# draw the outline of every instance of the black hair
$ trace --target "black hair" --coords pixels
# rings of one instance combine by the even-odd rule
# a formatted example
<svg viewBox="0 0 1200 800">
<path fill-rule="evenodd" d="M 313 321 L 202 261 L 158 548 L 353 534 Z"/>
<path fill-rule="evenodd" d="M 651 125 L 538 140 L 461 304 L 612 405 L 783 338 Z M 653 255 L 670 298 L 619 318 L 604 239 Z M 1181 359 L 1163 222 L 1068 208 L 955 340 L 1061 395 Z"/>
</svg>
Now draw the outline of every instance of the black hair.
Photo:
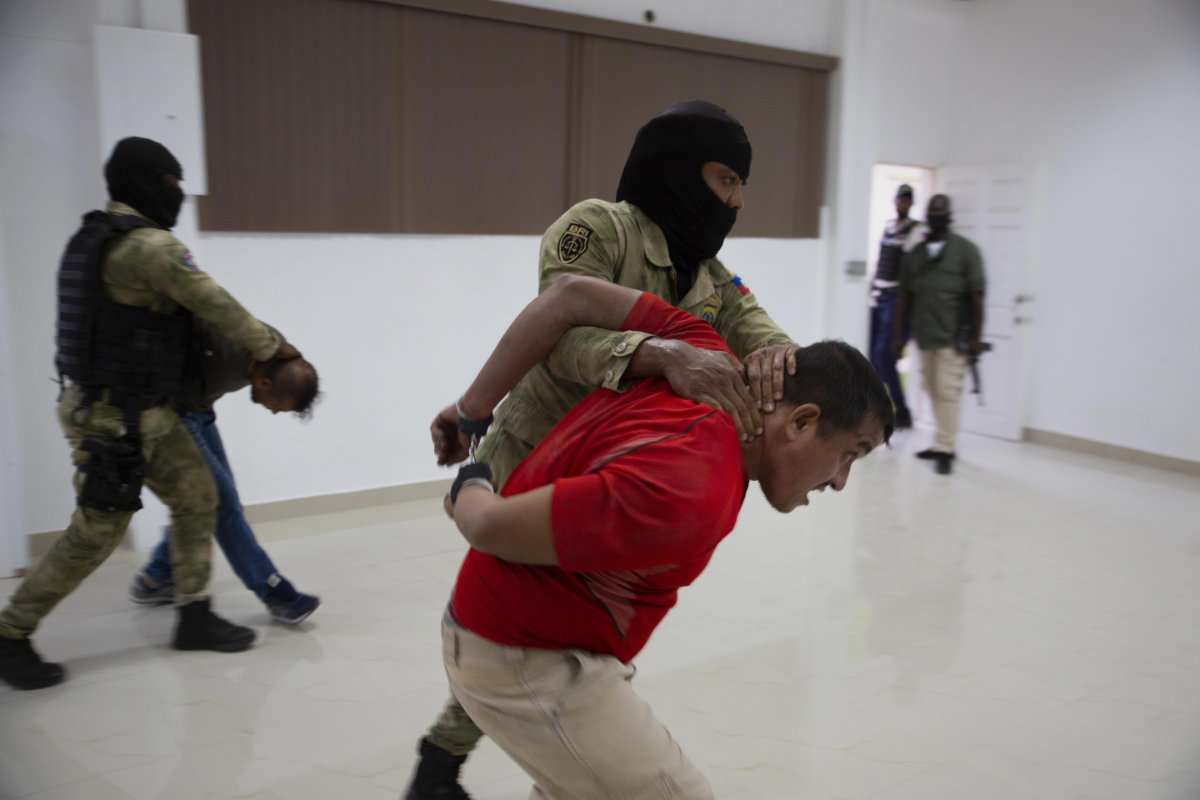
<svg viewBox="0 0 1200 800">
<path fill-rule="evenodd" d="M 817 431 L 824 437 L 832 436 L 835 430 L 852 430 L 872 415 L 884 426 L 884 443 L 889 441 L 894 429 L 894 413 L 892 401 L 884 383 L 869 360 L 855 348 L 841 340 L 825 340 L 796 350 L 796 375 L 785 375 L 783 402 L 796 405 L 813 403 L 822 410 Z"/>
<path fill-rule="evenodd" d="M 314 366 L 304 358 L 294 359 L 273 358 L 263 363 L 263 376 L 272 381 L 272 392 L 292 399 L 294 403 L 293 413 L 305 420 L 311 418 L 314 405 L 319 398 L 319 376 Z M 293 361 L 298 361 L 308 369 L 294 377 L 290 375 L 281 380 L 277 377 L 284 365 Z"/>
</svg>

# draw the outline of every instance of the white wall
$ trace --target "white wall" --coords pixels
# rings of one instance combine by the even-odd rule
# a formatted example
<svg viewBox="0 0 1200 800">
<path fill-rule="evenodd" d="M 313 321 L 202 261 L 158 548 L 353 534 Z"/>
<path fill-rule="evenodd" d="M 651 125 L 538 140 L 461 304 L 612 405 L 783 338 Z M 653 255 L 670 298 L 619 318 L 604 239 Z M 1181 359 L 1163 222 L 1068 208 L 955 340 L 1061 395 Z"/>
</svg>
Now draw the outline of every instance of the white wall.
<svg viewBox="0 0 1200 800">
<path fill-rule="evenodd" d="M 516 311 L 535 295 L 539 237 L 329 236 L 201 234 L 192 239 L 201 264 L 264 319 L 286 332 L 318 366 L 326 395 L 310 425 L 264 418 L 262 411 L 237 398 L 217 408 L 245 502 L 258 502 L 426 480 L 449 474 L 432 463 L 427 427 L 435 412 L 461 392 Z M 721 255 L 728 267 L 741 275 L 779 323 L 801 342 L 821 337 L 822 296 L 811 287 L 823 285 L 827 251 L 821 240 L 734 239 L 728 242 Z M 828 53 L 830 0 L 756 0 L 736 6 L 718 0 L 655 2 L 656 26 L 786 48 Z M 521 4 L 641 24 L 645 3 L 617 0 L 601 3 L 566 0 L 538 0 Z M 294 290 L 283 296 L 274 288 L 282 271 Z"/>
<path fill-rule="evenodd" d="M 970 3 L 936 0 L 745 0 L 736 4 L 674 0 L 655 4 L 659 26 L 841 56 L 833 82 L 831 140 L 822 240 L 731 240 L 722 255 L 801 342 L 831 334 L 861 344 L 866 334 L 865 284 L 842 275 L 845 260 L 867 260 L 870 166 L 879 161 L 935 166 L 953 163 L 1037 163 L 1046 177 L 1030 426 L 1186 458 L 1200 459 L 1200 434 L 1185 405 L 1200 394 L 1196 335 L 1188 314 L 1200 291 L 1186 236 L 1191 184 L 1176 176 L 1200 175 L 1189 137 L 1199 121 L 1196 25 L 1182 11 L 1191 0 L 1016 0 Z M 310 425 L 268 416 L 239 397 L 218 407 L 246 504 L 435 478 L 424 431 L 433 412 L 458 392 L 502 326 L 535 289 L 536 237 L 305 236 L 198 234 L 190 201 L 177 229 L 202 264 L 256 313 L 289 333 L 321 369 L 326 398 Z M 104 202 L 89 27 L 93 23 L 178 27 L 183 0 L 42 0 L 3 0 L 0 6 L 0 180 L 9 191 L 0 196 L 0 308 L 11 351 L 9 422 L 19 459 L 20 518 L 6 539 L 63 527 L 72 504 L 66 449 L 52 415 L 54 274 L 63 243 L 83 212 Z M 638 22 L 643 2 L 542 0 L 529 4 Z M 1165 342 L 1172 357 L 1156 355 Z"/>
<path fill-rule="evenodd" d="M 429 480 L 448 474 L 434 465 L 427 427 L 436 412 L 459 396 L 517 311 L 535 295 L 539 237 L 345 236 L 203 234 L 197 240 L 198 259 L 237 296 L 247 300 L 255 314 L 284 331 L 319 368 L 324 398 L 309 425 L 280 415 L 273 419 L 243 397 L 228 398 L 218 406 L 222 429 L 246 503 Z M 819 243 L 807 241 L 737 240 L 728 245 L 727 262 L 742 272 L 751 288 L 765 298 L 794 296 L 794 302 L 767 304 L 778 320 L 798 336 L 816 337 L 816 298 L 797 293 L 793 279 L 818 272 Z"/>
<path fill-rule="evenodd" d="M 204 267 L 257 315 L 284 330 L 319 367 L 325 397 L 309 425 L 284 415 L 273 418 L 241 396 L 218 405 L 222 429 L 246 504 L 422 481 L 450 474 L 433 466 L 427 428 L 434 413 L 460 393 L 511 317 L 535 294 L 538 237 L 342 236 L 203 234 L 197 232 L 193 202 L 187 201 L 176 230 Z M 83 212 L 104 202 L 90 31 L 91 23 L 177 26 L 182 17 L 164 0 L 143 5 L 129 0 L 7 0 L 0 4 L 0 132 L 3 136 L 3 185 L 23 187 L 1 197 L 0 266 L 6 282 L 4 323 L 15 344 L 10 387 L 17 400 L 9 415 L 21 455 L 19 522 L 7 539 L 64 527 L 73 504 L 67 450 L 52 414 L 54 275 L 63 244 Z M 825 246 L 818 240 L 731 240 L 721 255 L 764 298 L 775 317 L 801 341 L 817 337 Z M 166 517 L 161 507 L 151 502 L 134 520 L 135 543 L 146 547 Z M 726 24 L 748 24 L 714 5 L 713 16 L 694 31 L 721 36 Z M 822 49 L 794 33 L 782 41 L 764 14 L 748 16 L 782 46 Z M 760 0 L 764 10 L 781 14 L 784 3 Z M 826 12 L 825 0 L 806 3 L 819 18 Z"/>
<path fill-rule="evenodd" d="M 53 336 L 55 272 L 65 241 L 83 213 L 104 197 L 95 126 L 96 111 L 88 39 L 94 16 L 91 4 L 74 0 L 6 0 L 0 4 L 0 183 L 5 189 L 0 195 L 0 268 L 4 273 L 4 294 L 0 299 L 11 355 L 11 382 L 2 390 L 14 396 L 7 421 L 17 432 L 15 450 L 20 460 L 15 482 L 21 499 L 19 531 L 23 533 L 64 528 L 74 502 L 66 448 L 54 417 Z"/>
<path fill-rule="evenodd" d="M 19 537 L 9 534 L 20 530 L 23 505 L 19 488 L 21 462 L 15 415 L 3 412 L 0 416 L 0 578 L 11 576 L 16 569 L 24 565 L 25 561 Z M 4 270 L 0 270 L 0 408 L 11 409 L 16 400 L 12 368 L 7 310 Z M 4 251 L 4 229 L 0 225 L 0 252 Z"/>
<path fill-rule="evenodd" d="M 946 154 L 949 77 L 953 50 L 928 46 L 932 42 L 952 40 L 963 23 L 962 4 L 945 0 L 843 0 L 833 35 L 842 60 L 838 71 L 834 73 L 831 136 L 832 166 L 826 194 L 833 208 L 825 306 L 827 330 L 861 348 L 865 347 L 869 324 L 867 300 L 868 278 L 845 275 L 847 261 L 870 261 L 872 243 L 880 233 L 869 229 L 872 166 L 879 162 L 925 166 L 942 164 Z"/>
<path fill-rule="evenodd" d="M 1200 428 L 1195 411 L 1200 392 L 1200 329 L 1195 321 L 1200 302 L 1200 260 L 1195 243 L 1195 196 L 1200 174 L 1200 5 L 1192 0 L 1011 0 L 968 4 L 967 24 L 954 74 L 947 159 L 954 164 L 1034 164 L 1041 176 L 1031 374 L 1026 426 L 1186 459 L 1200 460 Z"/>
</svg>

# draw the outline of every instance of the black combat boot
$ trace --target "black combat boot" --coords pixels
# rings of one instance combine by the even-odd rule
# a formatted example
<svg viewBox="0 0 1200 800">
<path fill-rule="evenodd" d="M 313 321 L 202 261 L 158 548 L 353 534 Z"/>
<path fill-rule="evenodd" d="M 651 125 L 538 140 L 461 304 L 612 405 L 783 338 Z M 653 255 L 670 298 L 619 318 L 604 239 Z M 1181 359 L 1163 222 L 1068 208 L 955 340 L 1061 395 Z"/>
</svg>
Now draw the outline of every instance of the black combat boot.
<svg viewBox="0 0 1200 800">
<path fill-rule="evenodd" d="M 237 652 L 249 648 L 255 639 L 255 632 L 248 628 L 232 624 L 213 613 L 210 607 L 210 600 L 206 599 L 194 601 L 178 608 L 178 618 L 174 636 L 173 647 L 180 650 L 211 650 L 225 652 Z"/>
<path fill-rule="evenodd" d="M 418 751 L 420 758 L 413 777 L 403 800 L 471 800 L 470 796 L 458 782 L 460 768 L 466 759 L 466 755 L 454 755 L 422 738 Z"/>
<path fill-rule="evenodd" d="M 18 689 L 29 690 L 48 687 L 60 683 L 63 679 L 65 674 L 61 664 L 45 662 L 33 648 L 29 638 L 13 639 L 0 636 L 0 678 Z"/>
</svg>

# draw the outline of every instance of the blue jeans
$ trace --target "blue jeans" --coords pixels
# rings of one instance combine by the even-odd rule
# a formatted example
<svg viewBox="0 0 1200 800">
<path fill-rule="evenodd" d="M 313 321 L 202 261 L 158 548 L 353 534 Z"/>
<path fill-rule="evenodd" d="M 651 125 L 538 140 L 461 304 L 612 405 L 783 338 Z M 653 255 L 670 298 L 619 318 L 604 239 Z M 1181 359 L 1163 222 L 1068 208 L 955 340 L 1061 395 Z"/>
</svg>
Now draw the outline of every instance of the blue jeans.
<svg viewBox="0 0 1200 800">
<path fill-rule="evenodd" d="M 215 412 L 204 413 L 180 413 L 180 418 L 211 471 L 218 490 L 219 500 L 215 538 L 231 566 L 244 585 L 266 603 L 270 591 L 267 580 L 277 573 L 275 566 L 257 541 L 251 528 L 245 519 L 232 472 L 215 421 Z M 155 583 L 173 582 L 168 531 L 153 553 L 150 561 L 143 569 L 144 574 Z"/>
<path fill-rule="evenodd" d="M 879 294 L 871 315 L 870 359 L 888 389 L 897 412 L 908 412 L 907 406 L 896 368 L 896 362 L 891 349 L 896 308 L 899 301 L 899 293 L 895 291 L 886 291 Z M 910 330 L 906 330 L 904 336 L 907 342 Z"/>
</svg>

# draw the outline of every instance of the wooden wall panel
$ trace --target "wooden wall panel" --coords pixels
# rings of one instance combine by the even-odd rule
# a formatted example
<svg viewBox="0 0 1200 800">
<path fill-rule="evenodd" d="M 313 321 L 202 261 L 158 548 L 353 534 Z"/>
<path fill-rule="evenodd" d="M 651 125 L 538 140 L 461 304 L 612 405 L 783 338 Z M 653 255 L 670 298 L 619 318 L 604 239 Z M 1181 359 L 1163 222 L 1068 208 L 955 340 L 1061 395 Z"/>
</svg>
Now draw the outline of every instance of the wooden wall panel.
<svg viewBox="0 0 1200 800">
<path fill-rule="evenodd" d="M 800 85 L 799 107 L 806 110 L 801 119 L 800 135 L 795 146 L 799 159 L 798 164 L 797 183 L 801 188 L 794 211 L 797 236 L 805 238 L 816 238 L 820 236 L 820 211 L 824 198 L 825 168 L 828 138 L 829 72 L 806 70 L 806 81 Z"/>
<path fill-rule="evenodd" d="M 390 178 L 397 170 L 394 143 L 397 136 L 390 85 L 393 69 L 392 29 L 402 12 L 399 8 L 366 0 L 192 0 L 188 3 L 191 30 L 200 37 L 210 191 L 199 204 L 201 227 L 206 230 L 342 232 L 391 230 L 393 217 Z"/>
<path fill-rule="evenodd" d="M 201 37 L 210 195 L 200 199 L 200 224 L 204 230 L 304 232 L 404 232 L 450 234 L 537 234 L 570 204 L 587 197 L 612 198 L 637 127 L 673 102 L 700 97 L 724 106 L 744 123 L 755 151 L 750 182 L 734 236 L 816 237 L 823 186 L 828 80 L 821 57 L 764 50 L 747 45 L 702 51 L 711 41 L 679 34 L 681 46 L 628 38 L 590 34 L 582 22 L 561 29 L 535 20 L 510 20 L 503 4 L 458 0 L 458 13 L 392 0 L 189 0 L 190 29 Z"/>
<path fill-rule="evenodd" d="M 582 45 L 582 105 L 577 135 L 580 139 L 580 164 L 575 187 L 580 195 L 613 199 L 621 170 L 638 128 L 668 105 L 682 100 L 703 99 L 724 107 L 743 123 L 754 150 L 745 206 L 732 235 L 791 237 L 816 235 L 816 215 L 822 190 L 820 153 L 812 153 L 807 144 L 813 129 L 812 80 L 824 80 L 824 74 L 805 69 L 589 36 Z M 824 114 L 818 122 L 823 136 Z"/>
<path fill-rule="evenodd" d="M 403 230 L 433 233 L 538 234 L 564 210 L 567 160 L 568 33 L 426 11 L 406 10 L 399 48 L 401 55 L 403 167 L 398 176 L 404 188 Z"/>
</svg>

